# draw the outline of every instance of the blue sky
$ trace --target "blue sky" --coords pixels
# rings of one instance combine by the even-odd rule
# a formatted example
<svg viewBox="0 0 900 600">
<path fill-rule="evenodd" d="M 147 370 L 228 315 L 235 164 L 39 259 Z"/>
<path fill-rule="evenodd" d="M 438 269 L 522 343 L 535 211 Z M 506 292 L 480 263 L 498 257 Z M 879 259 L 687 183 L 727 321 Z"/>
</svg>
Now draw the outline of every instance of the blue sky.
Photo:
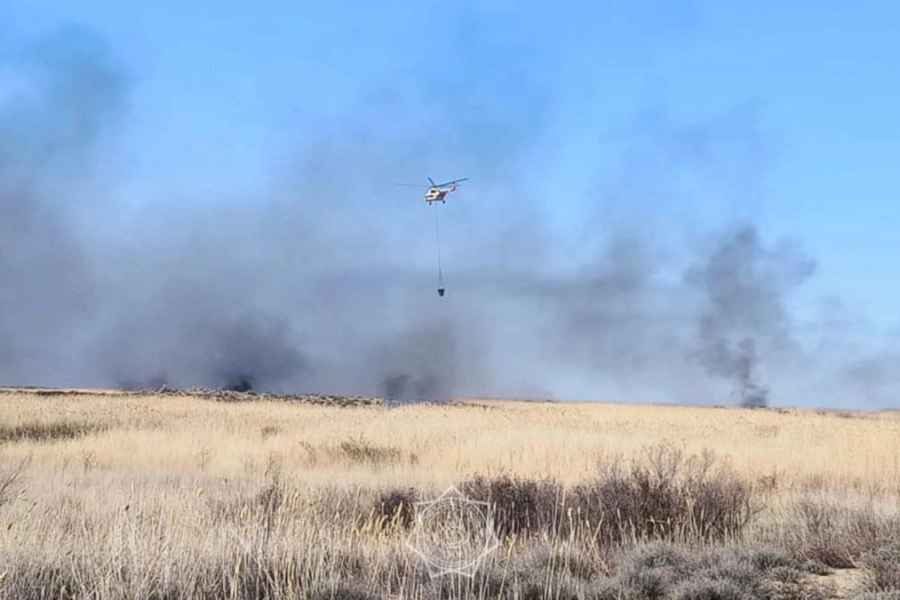
<svg viewBox="0 0 900 600">
<path fill-rule="evenodd" d="M 895 326 L 900 289 L 894 282 L 895 262 L 900 253 L 897 158 L 900 154 L 899 4 L 887 1 L 854 3 L 784 2 L 559 2 L 486 2 L 302 3 L 282 1 L 150 2 L 11 0 L 0 6 L 0 44 L 7 53 L 68 22 L 88 27 L 103 35 L 133 78 L 128 119 L 119 144 L 117 191 L 134 202 L 252 192 L 266 185 L 287 149 L 309 132 L 310 123 L 334 122 L 363 111 L 369 98 L 389 103 L 392 92 L 402 96 L 414 80 L 435 83 L 433 99 L 509 89 L 510 95 L 488 101 L 522 111 L 507 123 L 507 133 L 518 126 L 528 148 L 517 176 L 543 214 L 562 229 L 577 227 L 610 189 L 629 189 L 634 212 L 703 227 L 739 214 L 755 218 L 766 236 L 795 235 L 819 262 L 819 272 L 805 293 L 809 302 L 833 292 L 881 326 Z M 715 147 L 681 148 L 700 130 Z M 419 178 L 425 174 L 390 172 L 384 181 Z M 465 176 L 463 162 L 448 165 L 446 177 Z M 610 218 L 633 218 L 628 200 Z M 441 127 L 423 117 L 417 127 Z"/>
</svg>

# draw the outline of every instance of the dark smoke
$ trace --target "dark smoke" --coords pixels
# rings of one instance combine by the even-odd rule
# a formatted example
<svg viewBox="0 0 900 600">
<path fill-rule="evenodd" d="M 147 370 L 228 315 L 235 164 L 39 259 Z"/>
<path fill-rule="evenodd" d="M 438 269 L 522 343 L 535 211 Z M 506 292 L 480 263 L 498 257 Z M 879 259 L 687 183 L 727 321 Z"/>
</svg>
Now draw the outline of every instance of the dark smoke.
<svg viewBox="0 0 900 600">
<path fill-rule="evenodd" d="M 736 395 L 741 406 L 748 407 L 764 407 L 768 405 L 768 398 L 769 390 L 756 383 L 756 375 L 755 371 L 758 365 L 758 359 L 756 355 L 754 338 L 748 337 L 739 340 L 732 348 L 724 339 L 707 339 L 703 341 L 707 343 L 699 355 L 708 373 L 715 376 L 725 378 L 734 382 Z"/>
<path fill-rule="evenodd" d="M 100 38 L 76 28 L 65 28 L 29 50 L 20 69 L 30 85 L 0 106 L 0 378 L 7 381 L 32 381 L 65 385 L 71 373 L 62 368 L 70 359 L 65 350 L 65 334 L 76 321 L 90 318 L 97 303 L 92 270 L 74 222 L 89 202 L 91 169 L 109 133 L 116 127 L 123 111 L 128 83 Z"/>
<path fill-rule="evenodd" d="M 769 346 L 791 344 L 792 327 L 787 309 L 787 294 L 813 274 L 815 264 L 787 244 L 771 249 L 762 247 L 755 228 L 743 227 L 721 238 L 706 261 L 686 272 L 685 281 L 702 295 L 703 301 L 698 323 L 698 347 L 693 355 L 710 375 L 726 378 L 734 383 L 740 404 L 749 407 L 767 406 L 769 390 L 758 383 L 758 367 L 757 344 Z"/>
<path fill-rule="evenodd" d="M 220 387 L 242 391 L 264 388 L 270 389 L 303 376 L 310 368 L 307 359 L 301 355 L 289 333 L 290 328 L 285 319 L 277 319 L 264 315 L 243 315 L 232 318 L 223 313 L 214 313 L 211 319 L 197 314 L 195 323 L 184 321 L 174 326 L 152 329 L 152 324 L 119 324 L 112 338 L 97 340 L 97 346 L 105 357 L 100 365 L 114 386 L 129 389 L 157 388 L 163 385 L 171 387 Z"/>
<path fill-rule="evenodd" d="M 438 377 L 434 371 L 430 371 L 416 377 L 403 372 L 389 374 L 383 379 L 382 390 L 383 395 L 390 403 L 404 403 L 422 400 L 430 401 L 441 398 L 435 395 L 438 390 Z"/>
<path fill-rule="evenodd" d="M 451 322 L 443 318 L 432 324 L 421 324 L 415 329 L 389 337 L 381 348 L 372 353 L 374 362 L 369 367 L 372 371 L 385 373 L 379 384 L 379 393 L 394 405 L 418 401 L 442 402 L 453 398 L 455 382 L 465 377 L 465 373 L 459 372 L 461 348 L 458 342 L 459 329 Z"/>
</svg>

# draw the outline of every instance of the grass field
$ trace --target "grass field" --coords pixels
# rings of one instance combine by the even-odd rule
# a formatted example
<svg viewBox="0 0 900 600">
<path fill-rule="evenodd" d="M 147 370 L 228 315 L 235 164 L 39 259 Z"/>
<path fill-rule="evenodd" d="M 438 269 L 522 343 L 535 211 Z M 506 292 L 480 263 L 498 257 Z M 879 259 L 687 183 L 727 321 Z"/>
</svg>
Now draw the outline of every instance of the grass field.
<svg viewBox="0 0 900 600">
<path fill-rule="evenodd" d="M 8 598 L 690 598 L 900 598 L 900 414 L 485 400 L 389 407 L 371 400 L 344 401 L 345 406 L 265 396 L 96 392 L 40 394 L 33 390 L 0 390 L 0 594 Z M 471 499 L 489 503 L 500 545 L 486 556 L 472 576 L 430 577 L 426 562 L 406 544 L 416 525 L 414 501 L 435 499 L 452 484 Z"/>
</svg>

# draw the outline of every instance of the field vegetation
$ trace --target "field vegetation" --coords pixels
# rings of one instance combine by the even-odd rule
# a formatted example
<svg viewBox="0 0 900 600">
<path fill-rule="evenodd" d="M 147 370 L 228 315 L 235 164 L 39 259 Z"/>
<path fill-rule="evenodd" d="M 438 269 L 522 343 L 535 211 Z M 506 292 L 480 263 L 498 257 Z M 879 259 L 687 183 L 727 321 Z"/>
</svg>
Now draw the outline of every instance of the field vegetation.
<svg viewBox="0 0 900 600">
<path fill-rule="evenodd" d="M 900 413 L 883 413 L 482 400 L 390 407 L 371 399 L 291 398 L 231 393 L 40 392 L 35 390 L 0 390 L 0 597 L 14 599 L 269 599 L 483 598 L 700 599 L 900 598 Z M 418 524 L 416 502 L 436 499 L 450 487 L 490 507 L 499 546 L 487 554 L 472 576 L 431 576 L 426 561 L 407 544 Z"/>
</svg>

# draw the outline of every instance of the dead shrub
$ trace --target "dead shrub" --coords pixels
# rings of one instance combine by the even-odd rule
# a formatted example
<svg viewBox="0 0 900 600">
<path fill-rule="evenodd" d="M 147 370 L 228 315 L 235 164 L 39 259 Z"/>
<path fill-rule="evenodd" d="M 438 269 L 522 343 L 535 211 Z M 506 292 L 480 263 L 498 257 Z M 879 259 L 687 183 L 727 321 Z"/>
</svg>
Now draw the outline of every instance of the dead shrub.
<svg viewBox="0 0 900 600">
<path fill-rule="evenodd" d="M 715 460 L 711 452 L 687 457 L 678 449 L 666 444 L 646 449 L 643 459 L 634 460 L 627 470 L 616 462 L 605 464 L 596 483 L 576 487 L 570 502 L 587 520 L 597 536 L 608 544 L 656 540 L 683 540 L 724 541 L 738 536 L 757 511 L 753 498 L 752 485 L 739 479 L 726 469 L 714 469 Z"/>
<path fill-rule="evenodd" d="M 72 421 L 52 421 L 50 422 L 31 422 L 14 425 L 0 425 L 0 443 L 12 443 L 25 441 L 48 442 L 73 439 L 107 431 L 110 427 L 104 424 Z"/>
<path fill-rule="evenodd" d="M 347 458 L 356 463 L 367 463 L 374 464 L 399 462 L 401 457 L 401 453 L 399 449 L 392 447 L 377 446 L 363 439 L 349 439 L 340 443 L 340 449 Z"/>
<path fill-rule="evenodd" d="M 486 502 L 491 505 L 494 531 L 501 537 L 524 535 L 531 533 L 545 532 L 555 534 L 559 528 L 565 507 L 561 504 L 562 494 L 562 486 L 549 480 L 538 481 L 505 475 L 489 478 L 479 475 L 459 486 L 461 492 L 476 501 Z"/>
<path fill-rule="evenodd" d="M 401 489 L 393 489 L 381 492 L 377 499 L 374 512 L 377 520 L 385 526 L 395 524 L 403 528 L 409 527 L 412 523 L 414 518 L 414 505 L 418 500 L 418 491 L 413 488 L 405 488 Z"/>
<path fill-rule="evenodd" d="M 861 508 L 846 505 L 833 499 L 809 497 L 800 500 L 791 507 L 788 519 L 789 527 L 771 537 L 771 542 L 783 548 L 788 548 L 797 557 L 817 561 L 832 568 L 854 568 L 863 555 L 891 542 L 900 542 L 900 515 L 884 515 L 869 507 Z"/>
<path fill-rule="evenodd" d="M 713 470 L 714 458 L 709 454 L 687 457 L 669 445 L 649 449 L 643 461 L 636 461 L 626 471 L 617 462 L 606 466 L 595 481 L 579 485 L 567 491 L 558 483 L 550 480 L 532 480 L 504 475 L 492 478 L 478 476 L 460 485 L 460 490 L 468 497 L 491 504 L 495 529 L 500 536 L 542 534 L 564 536 L 579 532 L 589 534 L 594 540 L 607 546 L 653 540 L 685 540 L 724 541 L 738 536 L 757 511 L 750 484 L 735 477 L 727 470 Z"/>
<path fill-rule="evenodd" d="M 284 432 L 283 428 L 276 425 L 265 425 L 260 429 L 261 436 L 263 440 L 279 435 Z"/>
<path fill-rule="evenodd" d="M 300 447 L 306 452 L 305 461 L 310 466 L 340 462 L 348 462 L 352 464 L 363 464 L 373 468 L 397 464 L 417 464 L 419 458 L 413 453 L 404 453 L 398 448 L 387 446 L 379 446 L 361 438 L 351 438 L 334 445 L 315 446 L 307 442 L 301 442 Z"/>
</svg>

